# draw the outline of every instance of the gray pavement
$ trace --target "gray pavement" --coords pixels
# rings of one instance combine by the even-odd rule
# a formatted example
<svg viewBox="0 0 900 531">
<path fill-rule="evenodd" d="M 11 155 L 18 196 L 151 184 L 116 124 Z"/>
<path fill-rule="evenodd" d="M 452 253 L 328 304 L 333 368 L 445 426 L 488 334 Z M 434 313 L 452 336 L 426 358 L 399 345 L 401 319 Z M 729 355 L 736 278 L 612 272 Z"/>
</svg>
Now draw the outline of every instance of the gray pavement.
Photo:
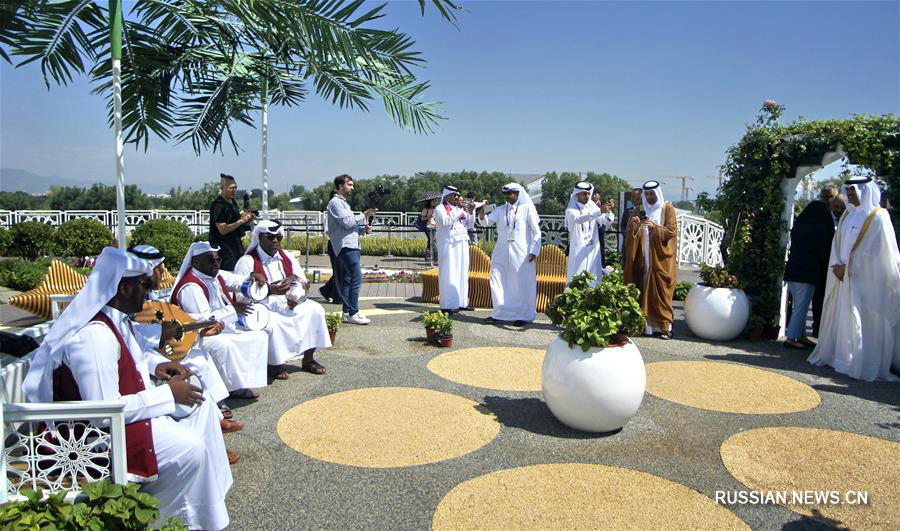
<svg viewBox="0 0 900 531">
<path fill-rule="evenodd" d="M 576 432 L 556 421 L 537 393 L 495 391 L 456 384 L 427 371 L 426 363 L 447 350 L 425 345 L 418 312 L 430 308 L 410 300 L 364 300 L 362 308 L 411 309 L 417 312 L 374 316 L 371 326 L 341 326 L 336 347 L 316 356 L 329 370 L 324 377 L 295 372 L 290 379 L 269 385 L 255 403 L 234 403 L 236 419 L 246 423 L 243 431 L 225 436 L 228 447 L 243 456 L 233 468 L 235 483 L 227 499 L 234 529 L 352 528 L 357 529 L 429 529 L 437 504 L 452 488 L 469 479 L 501 469 L 544 463 L 598 463 L 640 470 L 686 485 L 712 498 L 716 490 L 746 490 L 724 467 L 718 449 L 729 436 L 747 429 L 774 426 L 824 427 L 900 441 L 900 399 L 897 384 L 858 382 L 836 374 L 829 368 L 817 368 L 805 363 L 806 354 L 772 342 L 752 343 L 737 341 L 713 345 L 692 337 L 685 327 L 679 305 L 674 339 L 635 338 L 645 363 L 667 360 L 708 360 L 732 362 L 784 374 L 812 386 L 821 395 L 822 405 L 804 412 L 778 415 L 729 414 L 690 408 L 646 394 L 639 412 L 620 432 L 606 437 Z M 484 447 L 460 457 L 431 464 L 399 468 L 376 469 L 339 465 L 311 458 L 288 447 L 277 436 L 274 425 L 283 413 L 304 401 L 342 391 L 379 386 L 411 386 L 452 393 L 479 402 L 494 414 L 501 426 L 498 436 Z M 557 332 L 544 316 L 525 331 L 480 323 L 487 311 L 456 315 L 453 349 L 480 346 L 522 346 L 544 350 Z M 776 505 L 735 505 L 727 507 L 754 529 L 818 528 L 820 523 Z M 337 307 L 325 304 L 327 312 Z"/>
</svg>

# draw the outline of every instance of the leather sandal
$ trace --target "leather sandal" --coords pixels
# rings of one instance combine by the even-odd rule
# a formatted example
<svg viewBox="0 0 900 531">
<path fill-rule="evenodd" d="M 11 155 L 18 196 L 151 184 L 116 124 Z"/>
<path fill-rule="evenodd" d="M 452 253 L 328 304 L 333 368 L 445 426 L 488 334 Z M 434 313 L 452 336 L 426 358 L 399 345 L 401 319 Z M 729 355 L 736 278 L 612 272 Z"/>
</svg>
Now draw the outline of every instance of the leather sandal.
<svg viewBox="0 0 900 531">
<path fill-rule="evenodd" d="M 230 392 L 229 398 L 238 399 L 258 399 L 260 395 L 258 391 L 251 389 L 247 388 L 243 388 Z"/>
<path fill-rule="evenodd" d="M 301 362 L 301 370 L 314 374 L 319 375 L 325 374 L 326 370 L 324 366 L 314 360 L 309 363 Z"/>
<path fill-rule="evenodd" d="M 220 422 L 220 426 L 223 434 L 226 433 L 230 433 L 239 431 L 243 429 L 243 424 L 237 421 L 232 420 L 222 419 Z"/>
<path fill-rule="evenodd" d="M 283 364 L 278 366 L 269 366 L 269 373 L 274 379 L 279 380 L 285 380 L 289 379 L 289 375 Z"/>
<path fill-rule="evenodd" d="M 229 465 L 233 465 L 237 463 L 240 459 L 240 455 L 236 453 L 226 449 L 226 453 Z"/>
</svg>

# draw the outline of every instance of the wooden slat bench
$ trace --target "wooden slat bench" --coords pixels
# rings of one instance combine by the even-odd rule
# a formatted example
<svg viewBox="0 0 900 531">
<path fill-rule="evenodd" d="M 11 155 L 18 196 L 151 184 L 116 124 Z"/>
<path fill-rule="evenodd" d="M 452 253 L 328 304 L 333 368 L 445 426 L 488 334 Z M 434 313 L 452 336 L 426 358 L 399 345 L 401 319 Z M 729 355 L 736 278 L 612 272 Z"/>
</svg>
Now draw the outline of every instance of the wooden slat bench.
<svg viewBox="0 0 900 531">
<path fill-rule="evenodd" d="M 469 306 L 479 308 L 492 308 L 490 288 L 490 257 L 482 250 L 476 246 L 469 246 L 470 257 L 468 278 L 469 284 Z M 439 291 L 438 268 L 432 268 L 421 273 L 422 287 L 422 303 L 439 304 Z"/>
</svg>

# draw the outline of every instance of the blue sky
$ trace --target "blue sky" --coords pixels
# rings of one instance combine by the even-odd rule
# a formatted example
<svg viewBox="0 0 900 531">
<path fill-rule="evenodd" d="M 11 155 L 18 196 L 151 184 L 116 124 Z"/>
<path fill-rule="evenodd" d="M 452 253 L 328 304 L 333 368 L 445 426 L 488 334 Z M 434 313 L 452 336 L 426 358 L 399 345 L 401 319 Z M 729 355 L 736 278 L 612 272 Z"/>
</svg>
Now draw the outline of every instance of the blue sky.
<svg viewBox="0 0 900 531">
<path fill-rule="evenodd" d="M 339 109 L 313 96 L 299 108 L 274 108 L 270 114 L 270 187 L 282 191 L 292 184 L 316 185 L 344 172 L 362 178 L 384 173 L 410 175 L 417 171 L 492 170 L 516 173 L 541 173 L 552 170 L 607 171 L 633 182 L 689 174 L 697 191 L 715 189 L 717 167 L 767 97 L 787 105 L 786 118 L 843 118 L 855 113 L 900 114 L 900 4 L 896 2 L 489 2 L 460 0 L 467 12 L 460 15 L 458 30 L 429 10 L 422 19 L 415 2 L 392 2 L 383 25 L 411 33 L 429 64 L 417 74 L 433 83 L 427 99 L 442 102 L 447 118 L 433 135 L 419 136 L 398 129 L 376 103 L 369 113 Z M 90 95 L 87 80 L 46 91 L 36 65 L 15 69 L 4 63 L 0 70 L 0 167 L 26 169 L 32 173 L 112 183 L 114 172 L 112 138 L 102 97 Z M 149 152 L 126 149 L 126 181 L 150 187 L 197 186 L 226 171 L 251 186 L 260 181 L 259 131 L 241 126 L 237 133 L 244 152 L 195 156 L 187 144 L 177 145 L 151 140 Z M 667 197 L 677 199 L 679 181 L 668 179 Z"/>
</svg>

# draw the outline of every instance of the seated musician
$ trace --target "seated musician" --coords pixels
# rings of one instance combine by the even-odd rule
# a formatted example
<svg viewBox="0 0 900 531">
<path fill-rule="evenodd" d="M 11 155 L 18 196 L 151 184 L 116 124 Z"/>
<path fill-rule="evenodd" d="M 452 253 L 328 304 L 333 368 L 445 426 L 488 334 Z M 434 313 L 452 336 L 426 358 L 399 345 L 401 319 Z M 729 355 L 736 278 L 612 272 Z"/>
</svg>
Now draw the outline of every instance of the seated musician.
<svg viewBox="0 0 900 531">
<path fill-rule="evenodd" d="M 303 354 L 301 369 L 314 374 L 325 374 L 325 368 L 314 359 L 313 354 L 319 349 L 332 347 L 327 328 L 324 309 L 320 304 L 306 297 L 307 279 L 301 267 L 292 256 L 281 249 L 281 242 L 285 231 L 279 222 L 264 219 L 254 228 L 247 253 L 238 260 L 234 273 L 246 278 L 255 272 L 268 282 L 269 296 L 266 303 L 270 311 L 269 324 L 266 329 L 269 334 L 269 361 L 270 371 L 275 378 L 283 380 L 289 378 L 283 363 Z"/>
<path fill-rule="evenodd" d="M 195 347 L 180 362 L 198 376 L 211 397 L 217 404 L 223 417 L 220 423 L 224 434 L 243 430 L 243 424 L 233 419 L 233 414 L 224 401 L 230 395 L 217 366 L 210 354 L 204 349 Z M 147 300 L 158 301 L 157 290 L 159 290 L 164 272 L 164 256 L 161 251 L 150 245 L 138 245 L 128 249 L 129 253 L 139 258 L 149 261 L 153 266 L 151 290 L 147 294 Z M 176 323 L 168 322 L 162 324 L 154 323 L 133 323 L 133 328 L 151 343 L 162 347 L 170 338 L 180 339 L 182 332 Z M 228 451 L 229 463 L 234 464 L 240 459 L 238 454 Z M 214 334 L 218 331 L 207 329 L 200 332 L 201 337 L 210 334 Z"/>
<path fill-rule="evenodd" d="M 171 297 L 172 303 L 177 305 L 195 319 L 215 319 L 219 321 L 217 328 L 221 333 L 201 338 L 201 347 L 211 355 L 223 378 L 232 398 L 254 399 L 260 395 L 254 388 L 266 387 L 267 383 L 266 367 L 268 344 L 268 335 L 262 331 L 240 330 L 234 325 L 238 315 L 247 313 L 250 303 L 235 300 L 232 292 L 240 292 L 244 277 L 225 271 L 220 271 L 219 251 L 207 242 L 196 242 L 191 245 L 183 261 Z"/>
<path fill-rule="evenodd" d="M 25 380 L 25 392 L 30 401 L 102 400 L 124 402 L 125 440 L 129 480 L 144 483 L 142 490 L 160 499 L 160 514 L 177 516 L 191 529 L 223 529 L 230 523 L 224 499 L 233 481 L 219 424 L 220 415 L 210 399 L 189 383 L 190 371 L 178 363 L 170 362 L 134 332 L 128 316 L 141 310 L 151 283 L 152 263 L 108 246 L 101 253 L 85 285 L 55 322 L 35 355 Z M 178 422 L 170 416 L 176 411 L 176 403 L 196 408 L 195 413 Z M 166 382 L 154 387 L 151 375 Z"/>
</svg>

